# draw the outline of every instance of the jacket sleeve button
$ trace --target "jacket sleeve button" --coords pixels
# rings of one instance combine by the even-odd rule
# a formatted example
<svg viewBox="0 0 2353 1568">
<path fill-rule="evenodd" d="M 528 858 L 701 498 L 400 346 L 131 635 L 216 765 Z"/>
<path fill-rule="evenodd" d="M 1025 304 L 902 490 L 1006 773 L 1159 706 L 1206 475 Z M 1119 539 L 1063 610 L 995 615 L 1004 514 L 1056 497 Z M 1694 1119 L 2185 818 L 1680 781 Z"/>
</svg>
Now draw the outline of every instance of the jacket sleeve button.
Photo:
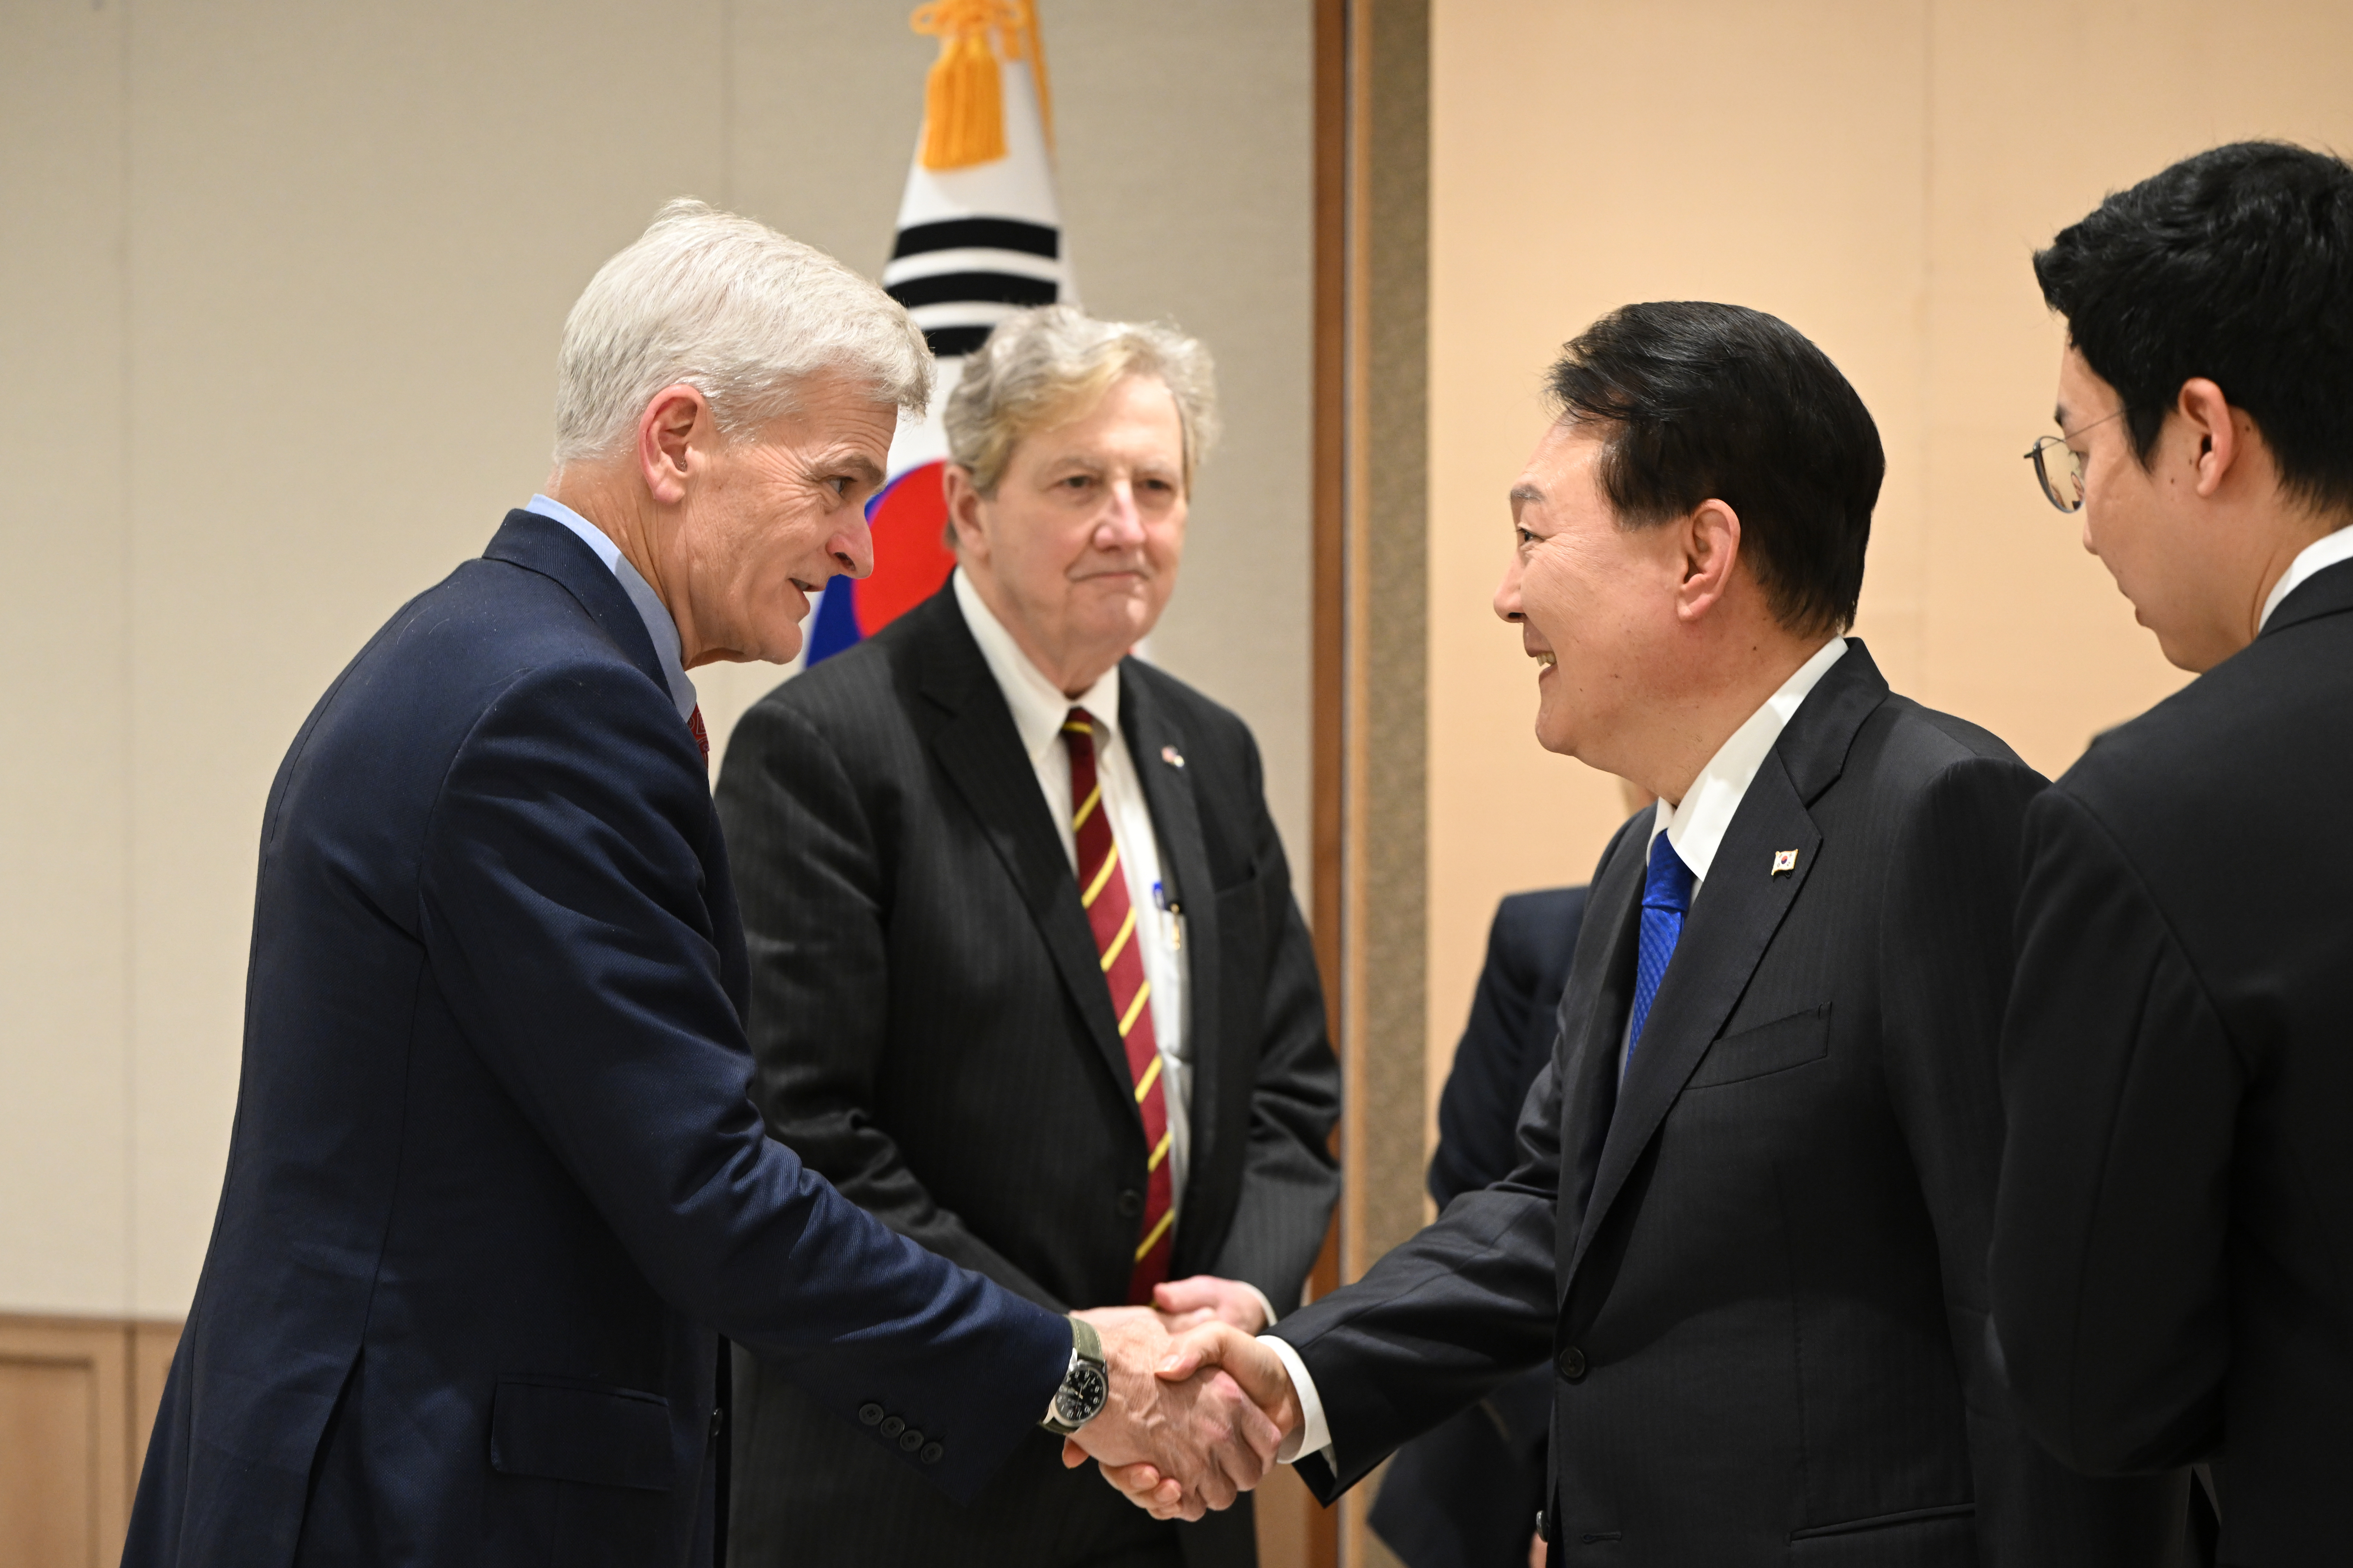
<svg viewBox="0 0 2353 1568">
<path fill-rule="evenodd" d="M 863 1426 L 873 1426 L 881 1422 L 885 1414 L 883 1407 L 876 1403 L 870 1402 L 861 1405 L 857 1414 L 858 1419 Z"/>
<path fill-rule="evenodd" d="M 920 1461 L 926 1465 L 936 1465 L 944 1456 L 944 1446 L 935 1440 L 923 1446 L 919 1456 Z"/>
<path fill-rule="evenodd" d="M 899 1436 L 897 1441 L 902 1451 L 910 1454 L 917 1453 L 924 1444 L 924 1435 L 918 1429 L 908 1427 Z"/>
<path fill-rule="evenodd" d="M 902 1418 L 892 1415 L 882 1421 L 878 1429 L 881 1436 L 887 1440 L 896 1439 L 905 1428 L 906 1425 Z"/>
</svg>

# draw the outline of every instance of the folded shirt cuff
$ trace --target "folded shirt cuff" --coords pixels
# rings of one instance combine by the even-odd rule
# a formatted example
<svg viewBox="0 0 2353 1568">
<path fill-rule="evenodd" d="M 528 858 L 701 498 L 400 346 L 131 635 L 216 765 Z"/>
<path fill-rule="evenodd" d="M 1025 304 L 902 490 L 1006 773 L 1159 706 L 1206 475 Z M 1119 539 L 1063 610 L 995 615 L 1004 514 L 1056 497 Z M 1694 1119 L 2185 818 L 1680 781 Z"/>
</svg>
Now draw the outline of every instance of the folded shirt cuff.
<svg viewBox="0 0 2353 1568">
<path fill-rule="evenodd" d="M 1281 1463 L 1295 1463 L 1299 1456 L 1323 1453 L 1332 1446 L 1326 1418 L 1313 1380 L 1296 1351 L 1280 1337 L 1261 1333 L 1258 1342 L 1267 1346 L 1285 1366 L 1302 1413 L 1301 1426 L 1285 1438 L 1277 1457 Z"/>
</svg>

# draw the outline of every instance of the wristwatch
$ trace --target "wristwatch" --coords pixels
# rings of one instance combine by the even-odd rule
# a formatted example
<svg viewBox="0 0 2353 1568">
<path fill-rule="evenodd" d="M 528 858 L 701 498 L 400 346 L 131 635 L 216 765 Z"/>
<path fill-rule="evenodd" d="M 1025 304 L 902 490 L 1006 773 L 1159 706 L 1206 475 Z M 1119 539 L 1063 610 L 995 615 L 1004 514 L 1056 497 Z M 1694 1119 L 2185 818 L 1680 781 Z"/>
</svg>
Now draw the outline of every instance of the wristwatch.
<svg viewBox="0 0 2353 1568">
<path fill-rule="evenodd" d="M 1073 1346 L 1068 1367 L 1041 1426 L 1057 1435 L 1069 1436 L 1099 1415 L 1107 1401 L 1109 1389 L 1107 1365 L 1096 1329 L 1082 1319 L 1071 1317 Z"/>
</svg>

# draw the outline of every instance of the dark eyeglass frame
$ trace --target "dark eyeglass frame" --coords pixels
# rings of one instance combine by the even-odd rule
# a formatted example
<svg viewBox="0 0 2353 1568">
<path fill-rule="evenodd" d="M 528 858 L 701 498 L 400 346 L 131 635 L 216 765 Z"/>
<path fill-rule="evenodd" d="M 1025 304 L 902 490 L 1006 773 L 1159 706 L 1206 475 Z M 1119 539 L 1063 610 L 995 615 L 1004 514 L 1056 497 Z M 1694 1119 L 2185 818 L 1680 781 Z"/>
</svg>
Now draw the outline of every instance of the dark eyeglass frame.
<svg viewBox="0 0 2353 1568">
<path fill-rule="evenodd" d="M 2120 408 L 2110 415 L 2079 426 L 2074 431 L 2039 437 L 2024 457 L 2032 463 L 2038 483 L 2050 504 L 2063 514 L 2078 513 L 2084 503 L 2085 490 L 2083 458 L 2067 445 L 2070 438 L 2077 438 L 2089 430 L 2120 417 L 2129 410 Z M 2065 468 L 2062 471 L 2070 482 L 2063 491 L 2052 469 L 2053 453 L 2064 453 Z M 2072 502 L 2067 497 L 2072 492 Z"/>
</svg>

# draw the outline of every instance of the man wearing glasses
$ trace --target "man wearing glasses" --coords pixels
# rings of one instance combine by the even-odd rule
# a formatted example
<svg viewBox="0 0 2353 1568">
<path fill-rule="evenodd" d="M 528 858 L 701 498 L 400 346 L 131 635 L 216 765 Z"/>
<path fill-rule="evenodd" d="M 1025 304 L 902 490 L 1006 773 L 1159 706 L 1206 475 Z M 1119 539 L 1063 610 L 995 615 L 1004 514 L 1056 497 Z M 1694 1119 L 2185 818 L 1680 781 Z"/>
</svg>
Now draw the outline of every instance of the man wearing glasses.
<svg viewBox="0 0 2353 1568">
<path fill-rule="evenodd" d="M 2353 1562 L 2353 1520 L 2337 1491 L 2353 1465 L 2353 825 L 2341 805 L 2353 759 L 2353 171 L 2337 158 L 2278 143 L 2237 143 L 2194 156 L 2107 200 L 2033 259 L 2047 301 L 2069 322 L 2053 437 L 2030 453 L 2052 503 L 2071 513 L 2169 660 L 2200 679 L 2141 717 L 2108 733 L 2029 809 L 2017 971 L 2005 1028 L 2006 1145 L 1991 1268 L 1994 1316 L 2009 1378 L 2038 1437 L 2078 1469 L 2122 1474 L 2202 1462 L 2221 1519 L 2220 1562 L 2251 1564 Z"/>
</svg>

